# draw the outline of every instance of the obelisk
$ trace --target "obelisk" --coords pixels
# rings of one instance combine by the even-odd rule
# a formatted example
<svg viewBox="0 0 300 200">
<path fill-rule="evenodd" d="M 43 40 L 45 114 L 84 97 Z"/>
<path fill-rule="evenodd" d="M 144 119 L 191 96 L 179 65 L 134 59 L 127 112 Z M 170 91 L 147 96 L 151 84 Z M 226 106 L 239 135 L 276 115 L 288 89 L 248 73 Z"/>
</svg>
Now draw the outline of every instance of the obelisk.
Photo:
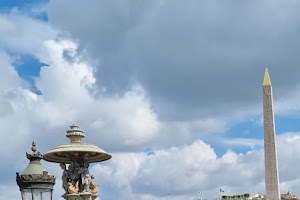
<svg viewBox="0 0 300 200">
<path fill-rule="evenodd" d="M 266 196 L 266 200 L 280 200 L 279 176 L 278 171 L 277 153 L 276 148 L 275 125 L 274 119 L 273 100 L 271 81 L 269 75 L 268 70 L 266 68 L 263 83 L 263 103 L 264 125 L 264 139 L 265 161 L 265 178 Z"/>
</svg>

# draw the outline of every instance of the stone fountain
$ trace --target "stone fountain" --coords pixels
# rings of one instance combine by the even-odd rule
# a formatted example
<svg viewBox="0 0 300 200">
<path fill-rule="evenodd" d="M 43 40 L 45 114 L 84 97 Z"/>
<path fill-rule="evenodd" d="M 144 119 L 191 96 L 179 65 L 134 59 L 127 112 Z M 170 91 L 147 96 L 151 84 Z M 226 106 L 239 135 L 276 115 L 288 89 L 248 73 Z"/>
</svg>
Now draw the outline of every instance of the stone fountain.
<svg viewBox="0 0 300 200">
<path fill-rule="evenodd" d="M 71 125 L 66 135 L 71 141 L 70 143 L 66 144 L 59 145 L 55 147 L 45 154 L 43 155 L 43 159 L 50 162 L 60 163 L 60 167 L 61 167 L 63 171 L 62 178 L 62 186 L 66 193 L 61 196 L 67 200 L 93 200 L 98 197 L 98 189 L 97 185 L 92 182 L 94 175 L 90 175 L 88 167 L 90 163 L 101 162 L 110 159 L 111 155 L 107 153 L 103 150 L 95 145 L 82 143 L 81 139 L 85 137 L 84 133 L 85 132 L 75 125 Z"/>
</svg>

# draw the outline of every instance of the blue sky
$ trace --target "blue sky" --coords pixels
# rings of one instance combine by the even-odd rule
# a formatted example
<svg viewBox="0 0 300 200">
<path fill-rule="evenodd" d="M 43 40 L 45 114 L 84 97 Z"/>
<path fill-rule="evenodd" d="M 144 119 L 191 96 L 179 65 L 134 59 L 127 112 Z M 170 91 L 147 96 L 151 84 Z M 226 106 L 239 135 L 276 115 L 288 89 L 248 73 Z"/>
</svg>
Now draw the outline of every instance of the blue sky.
<svg viewBox="0 0 300 200">
<path fill-rule="evenodd" d="M 264 192 L 263 136 L 262 115 L 262 84 L 265 68 L 268 67 L 273 87 L 280 176 L 282 193 L 290 190 L 299 195 L 300 177 L 296 172 L 300 165 L 300 158 L 297 154 L 300 140 L 299 109 L 299 51 L 298 36 L 300 32 L 299 26 L 298 2 L 264 1 L 225 2 L 221 1 L 176 1 L 164 0 L 147 2 L 118 0 L 108 1 L 51 0 L 47 1 L 0 1 L 0 10 L 0 123 L 7 140 L 0 142 L 0 152 L 14 152 L 0 155 L 2 160 L 6 160 L 8 164 L 1 167 L 1 171 L 8 171 L 0 185 L 0 199 L 20 199 L 14 176 L 16 171 L 20 171 L 28 164 L 23 152 L 30 151 L 31 140 L 36 140 L 40 152 L 46 152 L 56 145 L 68 142 L 65 132 L 70 124 L 77 123 L 86 133 L 85 142 L 96 144 L 114 156 L 112 160 L 91 166 L 91 171 L 96 177 L 95 181 L 101 185 L 101 195 L 103 199 L 122 199 L 160 200 L 167 199 L 169 193 L 174 200 L 195 199 L 200 190 L 205 198 L 211 199 L 219 196 L 219 188 L 224 189 L 227 194 Z M 43 162 L 51 173 L 60 178 L 61 170 L 55 164 Z M 55 199 L 59 199 L 62 192 L 59 178 L 54 193 Z M 2 192 L 7 189 L 6 183 L 15 190 L 10 196 Z M 21 157 L 17 162 L 11 157 Z"/>
<path fill-rule="evenodd" d="M 27 1 L 9 0 L 3 0 L 3 2 L 2 0 L 0 4 L 1 6 L 1 10 L 8 10 L 14 8 L 20 8 L 18 9 L 32 5 L 37 2 L 33 0 L 34 1 L 25 0 Z M 47 1 L 43 1 L 44 3 L 49 2 Z"/>
<path fill-rule="evenodd" d="M 34 0 L 20 0 L 22 1 L 16 0 L 4 0 L 0 2 L 0 7 L 1 13 L 8 13 L 12 11 L 10 10 L 16 9 L 22 11 L 28 15 L 30 15 L 30 16 L 40 20 L 47 21 L 48 19 L 47 12 L 42 12 L 37 15 L 34 14 L 31 9 L 34 7 L 42 7 L 46 5 L 50 1 L 46 0 L 42 0 L 38 1 Z"/>
<path fill-rule="evenodd" d="M 30 84 L 30 90 L 36 94 L 41 95 L 41 93 L 35 86 L 35 78 L 40 76 L 39 75 L 41 67 L 45 67 L 48 65 L 39 62 L 38 60 L 31 56 L 27 55 L 21 55 L 20 58 L 15 65 L 15 68 L 19 75 L 23 79 L 29 82 Z"/>
</svg>

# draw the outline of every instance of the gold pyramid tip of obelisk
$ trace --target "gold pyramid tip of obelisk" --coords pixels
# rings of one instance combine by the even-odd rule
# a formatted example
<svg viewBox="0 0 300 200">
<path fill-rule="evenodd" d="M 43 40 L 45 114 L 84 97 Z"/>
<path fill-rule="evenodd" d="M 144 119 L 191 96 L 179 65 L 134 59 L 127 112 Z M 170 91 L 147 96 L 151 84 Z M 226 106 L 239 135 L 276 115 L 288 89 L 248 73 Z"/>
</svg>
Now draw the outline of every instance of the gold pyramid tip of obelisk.
<svg viewBox="0 0 300 200">
<path fill-rule="evenodd" d="M 268 68 L 266 68 L 263 82 L 263 86 L 267 85 L 271 85 L 270 76 L 269 78 Z"/>
</svg>

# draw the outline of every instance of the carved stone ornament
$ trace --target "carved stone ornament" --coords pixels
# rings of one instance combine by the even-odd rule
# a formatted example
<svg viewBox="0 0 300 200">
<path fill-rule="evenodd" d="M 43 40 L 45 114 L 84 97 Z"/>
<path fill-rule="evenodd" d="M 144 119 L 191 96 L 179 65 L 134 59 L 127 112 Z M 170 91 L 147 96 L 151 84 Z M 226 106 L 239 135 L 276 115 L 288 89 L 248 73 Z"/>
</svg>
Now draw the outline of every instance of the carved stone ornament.
<svg viewBox="0 0 300 200">
<path fill-rule="evenodd" d="M 293 193 L 289 191 L 288 190 L 287 194 L 285 194 L 281 195 L 281 199 L 284 200 L 299 200 L 299 198 Z"/>
</svg>

